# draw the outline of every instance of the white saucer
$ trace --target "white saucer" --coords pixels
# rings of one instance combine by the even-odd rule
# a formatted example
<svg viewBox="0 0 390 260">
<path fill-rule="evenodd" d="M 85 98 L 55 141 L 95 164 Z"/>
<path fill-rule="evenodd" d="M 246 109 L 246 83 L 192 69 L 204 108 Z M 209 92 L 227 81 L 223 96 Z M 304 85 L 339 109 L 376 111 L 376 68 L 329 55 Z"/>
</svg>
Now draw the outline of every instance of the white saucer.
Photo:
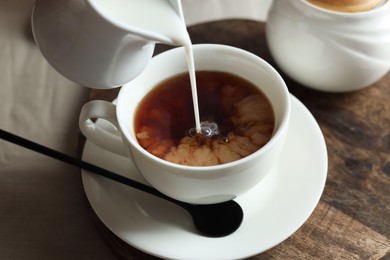
<svg viewBox="0 0 390 260">
<path fill-rule="evenodd" d="M 193 225 L 190 216 L 181 208 L 163 200 L 87 172 L 83 170 L 82 177 L 85 191 L 89 201 L 96 214 L 109 229 L 121 239 L 130 245 L 152 255 L 164 258 L 177 259 L 233 259 L 250 257 L 265 251 L 277 245 L 294 233 L 308 218 L 316 206 L 324 189 L 327 173 L 327 151 L 323 135 L 316 121 L 304 105 L 291 95 L 292 104 L 291 122 L 286 144 L 279 163 L 261 183 L 245 194 L 236 199 L 244 211 L 244 219 L 241 227 L 234 233 L 228 236 L 220 238 L 210 238 L 199 235 Z M 136 169 L 128 159 L 113 154 L 87 142 L 84 149 L 83 159 L 107 169 L 144 182 Z M 102 125 L 108 129 L 113 128 L 102 121 Z"/>
</svg>

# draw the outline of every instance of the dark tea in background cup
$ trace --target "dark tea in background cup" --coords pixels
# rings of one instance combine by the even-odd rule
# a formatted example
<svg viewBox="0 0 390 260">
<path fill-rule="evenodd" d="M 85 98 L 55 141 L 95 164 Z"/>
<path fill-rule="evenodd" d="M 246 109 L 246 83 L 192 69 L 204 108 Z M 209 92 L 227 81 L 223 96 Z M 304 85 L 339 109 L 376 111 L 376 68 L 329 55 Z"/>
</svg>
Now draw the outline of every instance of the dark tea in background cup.
<svg viewBox="0 0 390 260">
<path fill-rule="evenodd" d="M 340 0 L 336 1 L 332 0 L 307 0 L 308 2 L 321 8 L 324 8 L 332 11 L 341 12 L 363 12 L 371 10 L 377 7 L 382 5 L 386 0 Z"/>
</svg>

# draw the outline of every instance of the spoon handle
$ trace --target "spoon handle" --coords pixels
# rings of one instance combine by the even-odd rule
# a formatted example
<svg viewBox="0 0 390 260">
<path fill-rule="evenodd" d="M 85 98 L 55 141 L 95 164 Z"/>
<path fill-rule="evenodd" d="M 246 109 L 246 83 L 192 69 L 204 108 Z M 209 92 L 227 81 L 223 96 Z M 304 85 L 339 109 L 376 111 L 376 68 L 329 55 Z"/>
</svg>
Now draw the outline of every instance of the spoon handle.
<svg viewBox="0 0 390 260">
<path fill-rule="evenodd" d="M 173 202 L 177 201 L 161 193 L 155 189 L 151 187 L 120 175 L 84 161 L 78 159 L 57 151 L 34 142 L 16 135 L 0 129 L 0 139 L 2 139 L 20 146 L 50 157 L 72 165 L 104 177 L 115 181 L 151 194 L 168 200 Z M 179 204 L 183 205 L 183 202 L 179 202 Z"/>
</svg>

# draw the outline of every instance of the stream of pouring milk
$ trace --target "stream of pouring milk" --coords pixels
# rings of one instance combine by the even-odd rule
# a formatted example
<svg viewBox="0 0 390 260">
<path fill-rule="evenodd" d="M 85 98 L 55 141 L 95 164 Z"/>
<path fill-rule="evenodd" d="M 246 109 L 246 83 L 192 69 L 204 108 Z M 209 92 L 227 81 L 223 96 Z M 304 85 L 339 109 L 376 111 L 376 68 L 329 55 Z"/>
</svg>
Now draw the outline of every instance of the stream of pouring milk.
<svg viewBox="0 0 390 260">
<path fill-rule="evenodd" d="M 193 56 L 192 43 L 186 28 L 185 22 L 181 19 L 179 15 L 172 6 L 169 0 L 90 0 L 95 2 L 100 10 L 108 16 L 121 23 L 146 32 L 150 32 L 151 36 L 155 35 L 163 43 L 174 45 L 180 45 L 185 48 L 189 73 L 191 85 L 192 95 L 194 110 L 196 132 L 201 133 L 201 124 L 198 103 L 198 98 L 196 84 L 194 58 Z"/>
</svg>

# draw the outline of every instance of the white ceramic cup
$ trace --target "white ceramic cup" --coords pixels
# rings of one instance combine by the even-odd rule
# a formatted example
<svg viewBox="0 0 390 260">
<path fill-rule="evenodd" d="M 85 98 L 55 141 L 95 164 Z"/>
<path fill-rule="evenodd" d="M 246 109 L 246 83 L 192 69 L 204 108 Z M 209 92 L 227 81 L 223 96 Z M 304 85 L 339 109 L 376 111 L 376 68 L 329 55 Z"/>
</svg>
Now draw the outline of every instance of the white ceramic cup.
<svg viewBox="0 0 390 260">
<path fill-rule="evenodd" d="M 141 147 L 136 138 L 133 125 L 134 116 L 137 106 L 147 93 L 163 80 L 184 72 L 188 71 L 185 52 L 182 47 L 167 51 L 153 58 L 144 71 L 135 79 L 122 87 L 118 96 L 116 105 L 108 102 L 96 100 L 86 104 L 81 111 L 79 124 L 82 132 L 88 140 L 107 150 L 127 156 L 133 161 L 145 179 L 154 187 L 161 192 L 175 199 L 191 203 L 202 204 L 218 203 L 232 199 L 247 191 L 261 181 L 277 162 L 280 153 L 283 147 L 288 127 L 290 115 L 290 98 L 288 90 L 283 80 L 276 70 L 258 56 L 237 48 L 221 45 L 204 44 L 193 46 L 196 70 L 220 71 L 232 73 L 252 82 L 267 96 L 273 106 L 275 117 L 275 129 L 272 137 L 268 143 L 256 152 L 246 157 L 236 161 L 216 166 L 184 166 L 166 161 L 151 154 Z M 101 118 L 109 121 L 116 126 L 121 137 L 112 134 L 102 129 L 90 119 Z"/>
<path fill-rule="evenodd" d="M 343 92 L 356 90 L 371 85 L 388 73 L 390 69 L 390 0 L 374 9 L 362 12 L 351 13 L 332 11 L 316 6 L 304 0 L 274 0 L 267 19 L 266 30 L 267 41 L 272 55 L 279 67 L 294 80 L 308 87 L 323 91 L 336 92 Z"/>
</svg>

